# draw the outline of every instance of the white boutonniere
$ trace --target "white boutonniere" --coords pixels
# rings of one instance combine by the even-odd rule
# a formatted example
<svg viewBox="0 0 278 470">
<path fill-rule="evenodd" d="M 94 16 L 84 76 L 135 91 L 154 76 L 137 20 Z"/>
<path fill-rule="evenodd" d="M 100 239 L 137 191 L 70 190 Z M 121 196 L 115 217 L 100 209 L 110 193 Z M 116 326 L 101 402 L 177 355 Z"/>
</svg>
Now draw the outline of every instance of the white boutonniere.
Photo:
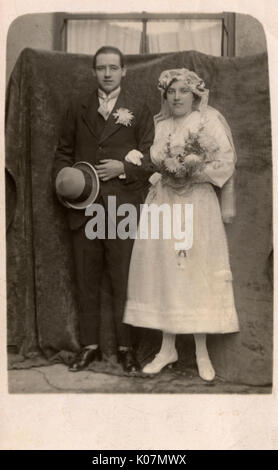
<svg viewBox="0 0 278 470">
<path fill-rule="evenodd" d="M 126 126 L 126 127 L 131 125 L 131 123 L 134 118 L 134 116 L 132 112 L 125 108 L 119 108 L 113 115 L 116 120 L 116 124 L 120 124 Z"/>
</svg>

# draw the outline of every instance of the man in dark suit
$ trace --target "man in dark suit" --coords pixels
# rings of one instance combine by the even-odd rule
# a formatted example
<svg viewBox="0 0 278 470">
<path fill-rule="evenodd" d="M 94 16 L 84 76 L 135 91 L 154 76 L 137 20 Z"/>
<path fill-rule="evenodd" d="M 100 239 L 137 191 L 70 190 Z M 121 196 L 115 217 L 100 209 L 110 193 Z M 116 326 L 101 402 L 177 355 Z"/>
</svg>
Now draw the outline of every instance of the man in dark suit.
<svg viewBox="0 0 278 470">
<path fill-rule="evenodd" d="M 153 140 L 153 119 L 147 106 L 140 98 L 136 100 L 122 88 L 122 79 L 126 73 L 123 55 L 117 48 L 107 46 L 98 50 L 93 59 L 93 71 L 98 83 L 98 88 L 90 96 L 75 103 L 70 107 L 66 115 L 54 160 L 54 178 L 58 191 L 64 172 L 76 162 L 84 161 L 93 165 L 96 169 L 101 183 L 99 196 L 96 201 L 104 207 L 107 220 L 109 196 L 116 196 L 116 208 L 125 203 L 131 203 L 138 209 L 145 197 L 148 185 L 148 179 L 153 171 L 149 156 L 149 149 Z M 126 297 L 129 265 L 133 239 L 110 238 L 100 239 L 89 240 L 85 234 L 85 226 L 88 220 L 83 211 L 68 209 L 68 216 L 72 237 L 78 289 L 79 305 L 79 325 L 81 350 L 70 370 L 77 371 L 84 369 L 92 362 L 101 358 L 101 352 L 99 347 L 100 317 L 100 288 L 104 269 L 107 268 L 112 288 L 114 321 L 118 350 L 118 360 L 126 371 L 138 370 L 139 366 L 131 344 L 130 327 L 122 322 Z M 140 164 L 133 164 L 127 156 L 135 152 Z"/>
</svg>

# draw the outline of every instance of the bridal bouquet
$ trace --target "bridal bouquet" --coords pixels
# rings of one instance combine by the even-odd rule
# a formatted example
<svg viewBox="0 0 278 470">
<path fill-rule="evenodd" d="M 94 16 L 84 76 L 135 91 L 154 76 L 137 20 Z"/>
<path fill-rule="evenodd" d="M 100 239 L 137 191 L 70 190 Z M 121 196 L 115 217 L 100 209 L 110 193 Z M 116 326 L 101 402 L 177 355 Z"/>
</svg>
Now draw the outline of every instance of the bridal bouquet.
<svg viewBox="0 0 278 470">
<path fill-rule="evenodd" d="M 187 181 L 197 172 L 203 169 L 206 162 L 214 161 L 216 152 L 219 150 L 219 146 L 214 138 L 206 133 L 202 126 L 197 133 L 189 132 L 182 145 L 171 146 L 171 135 L 169 135 L 165 150 L 164 157 L 159 166 L 159 170 L 164 178 L 170 179 L 174 182 L 182 184 Z"/>
</svg>

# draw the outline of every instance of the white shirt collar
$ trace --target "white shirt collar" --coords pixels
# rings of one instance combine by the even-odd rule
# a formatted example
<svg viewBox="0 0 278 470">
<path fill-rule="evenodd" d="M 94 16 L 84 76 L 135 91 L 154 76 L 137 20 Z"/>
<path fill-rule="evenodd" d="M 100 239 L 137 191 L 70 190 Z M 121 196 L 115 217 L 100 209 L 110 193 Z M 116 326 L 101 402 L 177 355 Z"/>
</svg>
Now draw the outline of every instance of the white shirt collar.
<svg viewBox="0 0 278 470">
<path fill-rule="evenodd" d="M 106 100 L 106 99 L 110 100 L 115 99 L 119 96 L 121 89 L 120 85 L 118 88 L 114 90 L 110 93 L 108 94 L 102 90 L 103 89 L 98 88 L 98 97 L 102 100 Z"/>
</svg>

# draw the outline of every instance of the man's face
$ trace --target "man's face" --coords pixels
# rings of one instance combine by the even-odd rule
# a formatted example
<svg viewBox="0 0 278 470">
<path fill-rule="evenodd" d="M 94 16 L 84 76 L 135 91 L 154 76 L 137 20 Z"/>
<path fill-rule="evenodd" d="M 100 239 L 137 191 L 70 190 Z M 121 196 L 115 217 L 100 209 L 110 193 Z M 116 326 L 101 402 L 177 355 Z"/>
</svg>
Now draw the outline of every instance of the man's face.
<svg viewBox="0 0 278 470">
<path fill-rule="evenodd" d="M 120 57 L 116 54 L 112 53 L 104 53 L 98 55 L 96 59 L 96 66 L 94 72 L 98 82 L 99 87 L 108 94 L 120 86 L 121 80 L 126 74 L 126 69 L 121 67 L 120 61 Z"/>
</svg>

